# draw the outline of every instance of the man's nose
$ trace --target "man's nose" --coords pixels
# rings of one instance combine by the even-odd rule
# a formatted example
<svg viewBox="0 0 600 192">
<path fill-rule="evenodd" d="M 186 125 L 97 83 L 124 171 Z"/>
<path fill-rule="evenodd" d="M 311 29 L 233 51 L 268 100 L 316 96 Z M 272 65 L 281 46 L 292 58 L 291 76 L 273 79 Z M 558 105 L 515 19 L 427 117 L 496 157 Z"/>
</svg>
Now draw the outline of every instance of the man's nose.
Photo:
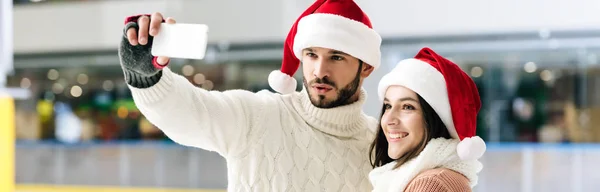
<svg viewBox="0 0 600 192">
<path fill-rule="evenodd" d="M 329 70 L 327 69 L 327 65 L 325 61 L 321 58 L 320 58 L 315 62 L 315 66 L 313 75 L 318 78 L 322 78 L 321 79 L 329 76 Z"/>
</svg>

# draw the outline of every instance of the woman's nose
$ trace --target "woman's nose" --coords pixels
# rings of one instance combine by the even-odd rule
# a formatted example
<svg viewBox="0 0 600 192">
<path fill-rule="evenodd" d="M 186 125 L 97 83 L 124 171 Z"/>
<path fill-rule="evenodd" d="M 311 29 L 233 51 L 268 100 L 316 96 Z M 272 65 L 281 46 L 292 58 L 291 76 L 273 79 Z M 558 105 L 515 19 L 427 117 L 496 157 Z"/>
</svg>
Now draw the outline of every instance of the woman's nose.
<svg viewBox="0 0 600 192">
<path fill-rule="evenodd" d="M 399 123 L 399 119 L 397 115 L 392 113 L 388 114 L 384 119 L 384 123 L 385 121 L 386 125 L 392 126 L 390 125 L 398 125 Z"/>
</svg>

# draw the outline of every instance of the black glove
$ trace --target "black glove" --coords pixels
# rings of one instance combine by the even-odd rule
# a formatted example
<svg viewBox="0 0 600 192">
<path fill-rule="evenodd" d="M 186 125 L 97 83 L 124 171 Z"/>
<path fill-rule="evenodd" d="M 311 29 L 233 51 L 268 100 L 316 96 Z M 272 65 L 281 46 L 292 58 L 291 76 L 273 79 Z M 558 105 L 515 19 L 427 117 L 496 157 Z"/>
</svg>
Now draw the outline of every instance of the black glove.
<svg viewBox="0 0 600 192">
<path fill-rule="evenodd" d="M 127 38 L 127 30 L 131 28 L 139 29 L 137 22 L 138 18 L 145 15 L 137 15 L 126 18 L 125 25 L 121 42 L 118 51 L 120 61 L 124 74 L 126 83 L 137 88 L 148 88 L 158 83 L 162 75 L 162 67 L 156 62 L 156 58 L 151 53 L 151 49 L 153 38 L 150 34 L 148 37 L 148 43 L 144 45 L 139 44 L 135 46 L 130 44 Z"/>
</svg>

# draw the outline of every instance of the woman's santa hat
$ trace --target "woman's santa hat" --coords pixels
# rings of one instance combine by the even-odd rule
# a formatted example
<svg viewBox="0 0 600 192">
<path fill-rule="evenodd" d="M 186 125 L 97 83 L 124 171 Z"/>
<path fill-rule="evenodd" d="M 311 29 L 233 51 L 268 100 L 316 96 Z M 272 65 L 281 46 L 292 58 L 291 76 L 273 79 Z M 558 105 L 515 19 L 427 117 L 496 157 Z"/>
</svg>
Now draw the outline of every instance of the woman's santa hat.
<svg viewBox="0 0 600 192">
<path fill-rule="evenodd" d="M 283 94 L 289 94 L 296 90 L 297 83 L 293 76 L 299 67 L 303 49 L 313 47 L 318 47 L 332 49 L 346 53 L 361 60 L 377 69 L 380 64 L 380 59 L 381 55 L 380 51 L 381 39 L 380 35 L 374 30 L 368 17 L 353 0 L 317 0 L 314 4 L 307 9 L 297 20 L 292 27 L 288 35 L 284 44 L 284 48 L 283 59 L 281 69 L 271 72 L 268 78 L 269 85 L 276 91 Z"/>
<path fill-rule="evenodd" d="M 394 69 L 383 77 L 378 86 L 378 92 L 380 100 L 383 101 L 387 88 L 393 85 L 400 85 L 412 90 L 421 96 L 435 111 L 439 116 L 447 128 L 452 137 L 461 140 L 457 147 L 457 152 L 459 157 L 464 160 L 471 160 L 480 158 L 486 150 L 486 146 L 484 141 L 480 137 L 476 136 L 476 123 L 477 115 L 481 107 L 481 103 L 477 87 L 472 79 L 462 70 L 455 64 L 439 55 L 429 48 L 424 48 L 413 58 L 407 59 L 400 61 Z"/>
</svg>

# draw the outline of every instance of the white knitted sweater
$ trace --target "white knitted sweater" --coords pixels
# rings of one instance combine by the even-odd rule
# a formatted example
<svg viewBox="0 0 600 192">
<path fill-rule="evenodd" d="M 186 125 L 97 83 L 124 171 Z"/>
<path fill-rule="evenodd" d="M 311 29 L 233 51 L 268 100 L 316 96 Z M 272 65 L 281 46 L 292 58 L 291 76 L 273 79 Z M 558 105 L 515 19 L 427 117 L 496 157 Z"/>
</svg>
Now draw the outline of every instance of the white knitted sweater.
<svg viewBox="0 0 600 192">
<path fill-rule="evenodd" d="M 150 88 L 140 89 L 130 86 L 135 103 L 148 120 L 158 127 L 170 138 L 180 144 L 217 152 L 226 158 L 228 171 L 228 191 L 327 191 L 362 192 L 372 190 L 367 174 L 372 170 L 368 158 L 368 148 L 374 137 L 377 124 L 375 119 L 364 114 L 362 108 L 366 95 L 363 89 L 358 102 L 345 106 L 329 109 L 316 108 L 311 103 L 305 91 L 288 95 L 275 94 L 267 91 L 255 93 L 242 90 L 232 90 L 223 92 L 209 91 L 195 87 L 183 77 L 172 72 L 167 68 L 163 68 L 163 75 L 158 83 Z"/>
</svg>

